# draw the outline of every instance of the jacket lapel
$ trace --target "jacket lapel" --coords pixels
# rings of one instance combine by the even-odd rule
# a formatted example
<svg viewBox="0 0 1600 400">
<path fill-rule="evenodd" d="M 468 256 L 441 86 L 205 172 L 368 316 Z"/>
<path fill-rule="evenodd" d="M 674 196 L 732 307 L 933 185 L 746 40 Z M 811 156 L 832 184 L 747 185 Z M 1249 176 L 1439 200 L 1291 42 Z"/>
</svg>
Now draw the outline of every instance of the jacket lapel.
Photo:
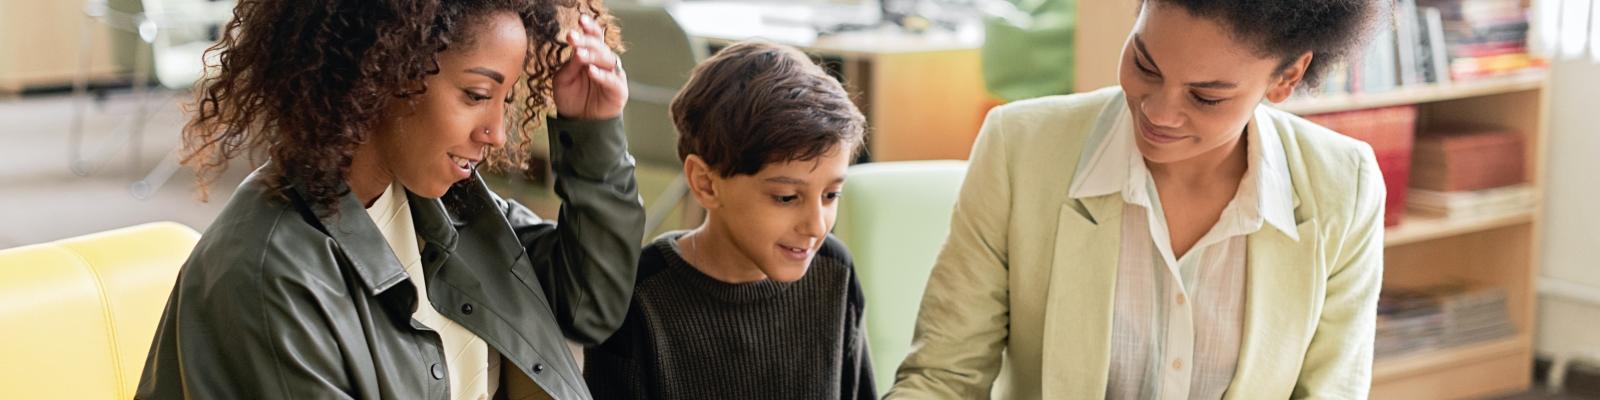
<svg viewBox="0 0 1600 400">
<path fill-rule="evenodd" d="M 339 248 L 369 294 L 375 296 L 406 280 L 408 276 L 379 229 L 368 215 L 365 207 L 347 187 L 340 187 L 347 192 L 339 198 L 335 204 L 314 203 L 307 200 L 311 198 L 304 190 L 305 184 L 296 177 L 288 177 L 296 202 L 301 204 Z M 264 165 L 260 170 L 276 167 L 272 165 Z"/>
<path fill-rule="evenodd" d="M 1229 399 L 1265 396 L 1289 396 L 1297 379 L 1305 350 L 1312 339 L 1326 283 L 1326 265 L 1322 253 L 1316 202 L 1304 202 L 1300 193 L 1310 193 L 1295 138 L 1282 128 L 1272 130 L 1281 140 L 1291 176 L 1292 199 L 1299 240 L 1295 240 L 1277 229 L 1268 226 L 1247 237 L 1247 264 L 1244 334 L 1234 375 L 1225 397 Z M 1274 124 L 1269 117 L 1258 121 L 1260 125 Z"/>
<path fill-rule="evenodd" d="M 1060 207 L 1047 306 L 1042 361 L 1043 398 L 1103 398 L 1108 371 L 1113 302 L 1121 237 L 1122 201 L 1119 195 L 1113 194 L 1082 199 L 1070 199 Z"/>
</svg>

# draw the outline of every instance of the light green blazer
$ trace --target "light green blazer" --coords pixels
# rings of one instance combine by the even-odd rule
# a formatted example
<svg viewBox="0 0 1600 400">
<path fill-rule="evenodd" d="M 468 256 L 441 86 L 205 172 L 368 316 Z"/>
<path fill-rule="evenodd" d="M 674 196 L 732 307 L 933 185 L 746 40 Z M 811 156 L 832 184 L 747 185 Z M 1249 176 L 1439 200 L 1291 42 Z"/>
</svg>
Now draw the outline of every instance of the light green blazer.
<svg viewBox="0 0 1600 400">
<path fill-rule="evenodd" d="M 1128 112 L 1121 89 L 1109 88 L 1089 93 L 1041 98 L 1009 104 L 990 111 L 979 136 L 945 242 L 929 280 L 914 333 L 912 350 L 899 369 L 889 399 L 964 399 L 993 397 L 1009 399 L 1104 399 L 1107 384 L 1115 281 L 1121 237 L 1122 200 L 1118 194 L 1076 200 L 1067 193 L 1088 144 L 1103 139 L 1118 114 Z M 1270 107 L 1258 115 L 1257 124 L 1272 124 L 1282 141 L 1293 186 L 1298 242 L 1276 229 L 1262 229 L 1248 236 L 1245 330 L 1236 371 L 1226 399 L 1365 398 L 1370 385 L 1376 302 L 1382 276 L 1384 186 L 1370 146 Z"/>
</svg>

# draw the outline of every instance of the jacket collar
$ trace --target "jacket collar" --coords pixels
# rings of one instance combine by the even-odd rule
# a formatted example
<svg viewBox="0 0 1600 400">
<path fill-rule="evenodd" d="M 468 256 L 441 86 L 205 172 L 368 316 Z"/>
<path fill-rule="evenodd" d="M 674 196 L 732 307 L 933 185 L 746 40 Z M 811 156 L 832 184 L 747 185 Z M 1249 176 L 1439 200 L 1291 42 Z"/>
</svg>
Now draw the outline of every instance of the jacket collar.
<svg viewBox="0 0 1600 400">
<path fill-rule="evenodd" d="M 1149 174 L 1140 161 L 1130 113 L 1123 96 L 1119 94 L 1103 110 L 1092 133 L 1083 149 L 1068 192 L 1069 198 L 1079 200 L 1119 193 L 1128 202 L 1149 207 L 1152 195 Z M 1253 200 L 1242 209 L 1247 217 L 1257 218 L 1295 240 L 1299 240 L 1295 209 L 1300 203 L 1292 185 L 1283 142 L 1266 106 L 1257 106 L 1246 130 L 1249 168 L 1241 185 L 1241 194 Z"/>
<path fill-rule="evenodd" d="M 368 215 L 364 206 L 346 184 L 342 183 L 340 189 L 345 192 L 332 207 L 338 211 L 331 213 L 328 205 L 311 202 L 299 178 L 287 177 L 295 195 L 300 198 L 336 245 L 344 254 L 357 276 L 370 295 L 376 295 L 409 278 L 379 229 Z M 441 199 L 427 199 L 416 195 L 407 190 L 406 194 L 413 216 L 418 237 L 425 241 L 438 244 L 448 252 L 455 248 L 458 234 L 454 220 L 446 210 Z M 473 178 L 480 183 L 481 178 L 475 172 Z"/>
</svg>

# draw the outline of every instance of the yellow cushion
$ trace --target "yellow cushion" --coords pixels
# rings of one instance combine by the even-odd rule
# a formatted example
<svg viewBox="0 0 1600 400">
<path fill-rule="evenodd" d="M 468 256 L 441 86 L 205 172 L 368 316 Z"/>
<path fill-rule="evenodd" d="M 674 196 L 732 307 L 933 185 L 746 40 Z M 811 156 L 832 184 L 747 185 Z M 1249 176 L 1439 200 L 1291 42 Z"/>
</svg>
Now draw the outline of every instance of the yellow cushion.
<svg viewBox="0 0 1600 400">
<path fill-rule="evenodd" d="M 0 251 L 0 339 L 0 352 L 7 362 L 0 363 L 0 398 L 131 399 L 158 321 L 179 269 L 199 237 L 196 231 L 175 223 L 154 223 L 41 244 Z"/>
</svg>

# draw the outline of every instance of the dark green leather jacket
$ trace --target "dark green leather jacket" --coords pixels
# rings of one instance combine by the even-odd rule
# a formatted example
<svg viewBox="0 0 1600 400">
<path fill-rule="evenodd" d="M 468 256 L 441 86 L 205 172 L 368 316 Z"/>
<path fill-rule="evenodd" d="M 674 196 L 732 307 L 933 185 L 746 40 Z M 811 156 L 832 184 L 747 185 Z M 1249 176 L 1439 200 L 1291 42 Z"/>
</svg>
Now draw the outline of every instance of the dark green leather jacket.
<svg viewBox="0 0 1600 400">
<path fill-rule="evenodd" d="M 279 196 L 269 192 L 258 172 L 244 181 L 218 218 L 207 229 L 181 271 L 160 322 L 138 389 L 136 398 L 269 399 L 444 399 L 449 395 L 447 372 L 438 334 L 410 318 L 418 303 L 415 288 L 358 200 L 351 194 L 341 199 L 336 217 L 325 217 L 294 188 Z M 509 362 L 555 399 L 590 399 L 578 367 L 562 338 L 593 345 L 609 337 L 624 319 L 634 284 L 644 219 L 620 118 L 606 121 L 550 120 L 552 162 L 557 192 L 565 201 L 556 224 L 540 219 L 518 203 L 502 200 L 477 179 L 451 189 L 443 199 L 409 198 L 422 255 L 429 299 L 440 313 L 478 335 Z"/>
</svg>

